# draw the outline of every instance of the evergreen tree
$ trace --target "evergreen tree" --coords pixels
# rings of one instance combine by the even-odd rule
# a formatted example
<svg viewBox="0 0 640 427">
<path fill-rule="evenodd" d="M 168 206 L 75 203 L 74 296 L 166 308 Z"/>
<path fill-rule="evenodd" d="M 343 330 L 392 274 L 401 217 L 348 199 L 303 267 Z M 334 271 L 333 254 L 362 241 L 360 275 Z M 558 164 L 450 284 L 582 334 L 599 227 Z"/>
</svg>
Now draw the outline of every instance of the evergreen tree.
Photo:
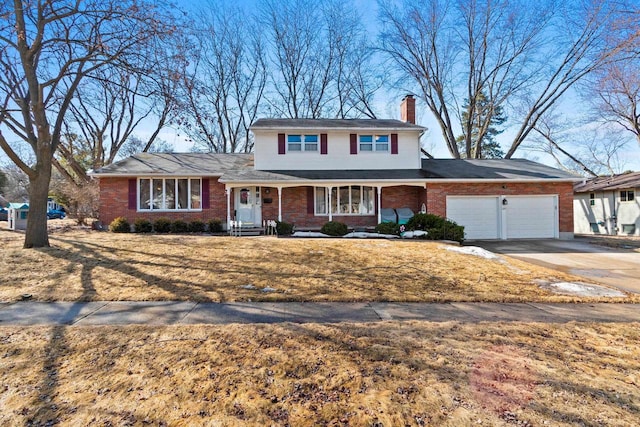
<svg viewBox="0 0 640 427">
<path fill-rule="evenodd" d="M 501 158 L 505 155 L 495 137 L 505 130 L 499 128 L 507 119 L 501 106 L 494 107 L 484 94 L 481 93 L 476 103 L 475 110 L 472 115 L 471 126 L 471 137 L 470 158 L 490 159 Z M 456 139 L 461 158 L 467 158 L 467 149 L 464 135 L 460 135 Z M 468 102 L 463 105 L 462 120 L 464 123 L 468 120 L 470 113 L 470 106 Z M 482 124 L 487 122 L 487 117 L 490 117 L 489 126 L 483 134 L 482 130 Z"/>
</svg>

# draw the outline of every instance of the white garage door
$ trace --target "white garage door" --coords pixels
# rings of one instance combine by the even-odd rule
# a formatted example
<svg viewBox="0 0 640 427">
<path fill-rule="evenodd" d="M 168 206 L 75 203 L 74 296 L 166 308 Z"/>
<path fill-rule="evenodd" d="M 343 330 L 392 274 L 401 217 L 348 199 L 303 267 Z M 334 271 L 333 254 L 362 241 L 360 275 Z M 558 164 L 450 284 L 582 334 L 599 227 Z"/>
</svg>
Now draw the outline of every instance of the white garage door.
<svg viewBox="0 0 640 427">
<path fill-rule="evenodd" d="M 505 196 L 508 202 L 505 210 L 506 236 L 508 239 L 517 238 L 552 238 L 557 237 L 556 232 L 558 221 L 556 213 L 557 211 L 556 196 Z"/>
<path fill-rule="evenodd" d="M 447 206 L 446 210 L 448 218 L 465 227 L 465 239 L 496 239 L 500 237 L 499 204 L 499 196 L 479 197 L 467 197 L 447 196 L 446 200 Z"/>
</svg>

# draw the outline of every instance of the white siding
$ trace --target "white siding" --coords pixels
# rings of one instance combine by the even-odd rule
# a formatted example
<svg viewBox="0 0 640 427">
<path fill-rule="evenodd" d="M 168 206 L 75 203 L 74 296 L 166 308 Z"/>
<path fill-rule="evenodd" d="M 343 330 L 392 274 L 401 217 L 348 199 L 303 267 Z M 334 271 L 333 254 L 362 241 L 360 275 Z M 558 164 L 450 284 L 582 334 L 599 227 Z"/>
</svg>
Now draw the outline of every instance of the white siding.
<svg viewBox="0 0 640 427">
<path fill-rule="evenodd" d="M 421 168 L 419 137 L 419 131 L 383 131 L 379 130 L 355 131 L 343 131 L 301 130 L 269 131 L 259 130 L 254 130 L 255 139 L 254 154 L 255 170 L 333 170 L 374 169 L 417 169 Z M 278 154 L 278 133 L 293 134 L 313 134 L 328 133 L 328 154 L 320 155 L 320 142 L 317 152 L 289 152 L 285 154 Z M 398 133 L 398 154 L 391 154 L 391 142 L 389 142 L 389 152 L 362 152 L 354 155 L 350 154 L 350 133 L 363 134 L 385 134 Z"/>
<path fill-rule="evenodd" d="M 590 205 L 590 200 L 589 193 L 580 193 L 574 195 L 574 227 L 575 233 L 582 234 L 608 234 L 613 235 L 617 233 L 622 234 L 623 224 L 635 224 L 636 228 L 635 234 L 640 236 L 640 202 L 638 198 L 638 189 L 635 189 L 635 199 L 631 202 L 621 202 L 619 197 L 620 191 L 604 191 L 594 192 L 594 204 Z"/>
</svg>

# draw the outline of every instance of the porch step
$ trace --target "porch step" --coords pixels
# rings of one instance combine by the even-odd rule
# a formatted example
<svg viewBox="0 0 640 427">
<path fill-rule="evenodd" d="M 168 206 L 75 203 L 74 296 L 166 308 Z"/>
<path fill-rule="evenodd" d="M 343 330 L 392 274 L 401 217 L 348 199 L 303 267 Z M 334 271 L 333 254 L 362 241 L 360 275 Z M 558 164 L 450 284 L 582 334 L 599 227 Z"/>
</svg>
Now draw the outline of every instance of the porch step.
<svg viewBox="0 0 640 427">
<path fill-rule="evenodd" d="M 243 227 L 240 229 L 236 228 L 232 230 L 228 233 L 232 236 L 242 237 L 247 236 L 247 237 L 252 236 L 259 236 L 263 234 L 264 234 L 264 228 L 258 227 Z"/>
</svg>

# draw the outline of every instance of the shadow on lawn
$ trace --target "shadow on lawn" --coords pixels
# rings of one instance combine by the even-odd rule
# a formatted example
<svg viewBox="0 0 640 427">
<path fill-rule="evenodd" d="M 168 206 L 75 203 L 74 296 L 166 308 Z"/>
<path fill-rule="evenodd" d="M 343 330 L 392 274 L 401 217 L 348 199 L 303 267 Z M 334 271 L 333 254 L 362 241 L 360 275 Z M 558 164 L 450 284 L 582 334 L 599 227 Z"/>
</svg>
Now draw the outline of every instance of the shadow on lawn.
<svg viewBox="0 0 640 427">
<path fill-rule="evenodd" d="M 402 268 L 383 266 L 370 267 L 362 266 L 346 269 L 344 264 L 336 264 L 336 268 L 329 271 L 314 272 L 311 264 L 308 269 L 289 270 L 285 267 L 278 268 L 278 264 L 264 256 L 247 251 L 227 260 L 203 261 L 196 256 L 198 250 L 207 250 L 201 246 L 193 250 L 186 250 L 184 255 L 171 255 L 152 250 L 115 249 L 111 246 L 69 238 L 56 237 L 55 239 L 69 245 L 72 249 L 59 248 L 48 253 L 53 256 L 82 266 L 82 282 L 97 268 L 108 269 L 143 282 L 146 289 L 139 289 L 141 296 L 134 300 L 174 300 L 206 302 L 219 302 L 251 300 L 256 301 L 367 301 L 371 300 L 410 301 L 423 300 L 423 293 L 433 291 L 444 284 L 450 289 L 457 285 L 451 281 L 414 266 L 406 266 Z M 255 283 L 261 283 L 257 288 L 268 287 L 280 288 L 281 292 L 269 293 L 248 290 L 241 287 Z M 95 293 L 82 295 L 83 300 L 109 299 L 114 300 L 128 299 L 116 295 L 99 295 Z M 384 276 L 385 285 L 374 287 L 369 279 L 372 271 Z M 304 283 L 316 278 L 316 286 L 300 286 L 300 293 L 293 292 L 283 293 L 287 289 L 297 289 L 296 285 Z M 170 269 L 175 269 L 176 273 L 169 277 L 155 274 L 144 269 L 165 272 Z M 421 283 L 421 289 L 411 291 L 407 289 L 410 283 Z M 153 287 L 168 294 L 153 297 Z M 135 254 L 140 257 L 119 257 L 120 252 Z M 395 289 L 386 287 L 386 283 L 394 283 L 396 294 L 391 293 Z M 191 277 L 198 275 L 204 278 L 200 283 Z M 181 244 L 176 239 L 162 244 Z M 61 272 L 55 280 L 64 280 Z M 74 267 L 67 267 L 65 271 L 72 271 Z"/>
<path fill-rule="evenodd" d="M 26 425 L 54 425 L 59 424 L 58 414 L 70 413 L 74 410 L 58 398 L 58 390 L 60 383 L 60 368 L 69 350 L 67 339 L 67 333 L 68 325 L 56 325 L 51 328 L 49 342 L 45 346 L 45 355 L 42 370 L 42 381 L 40 387 L 35 388 L 40 391 L 37 399 L 31 403 L 36 412 L 27 419 Z M 81 273 L 82 283 L 82 298 L 88 298 L 95 294 L 95 287 L 92 280 L 89 268 L 84 265 Z M 80 313 L 81 304 L 73 304 L 66 314 L 67 318 L 73 319 Z"/>
</svg>

